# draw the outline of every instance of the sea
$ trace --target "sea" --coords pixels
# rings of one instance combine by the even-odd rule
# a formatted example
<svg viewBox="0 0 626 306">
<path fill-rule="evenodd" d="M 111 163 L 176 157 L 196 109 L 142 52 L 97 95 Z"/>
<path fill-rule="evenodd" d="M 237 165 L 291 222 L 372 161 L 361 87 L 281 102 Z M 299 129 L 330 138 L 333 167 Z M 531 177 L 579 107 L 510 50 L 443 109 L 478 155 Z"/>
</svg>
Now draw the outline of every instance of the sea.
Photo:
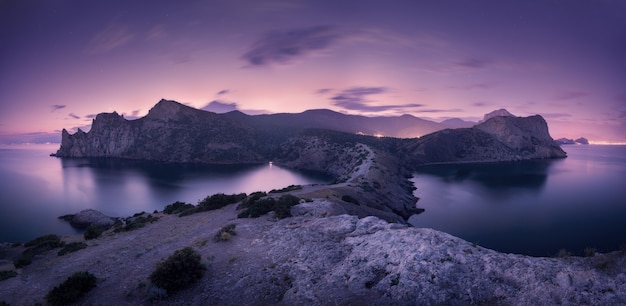
<svg viewBox="0 0 626 306">
<path fill-rule="evenodd" d="M 59 144 L 33 145 L 0 146 L 0 242 L 24 242 L 46 234 L 71 235 L 82 233 L 57 217 L 76 213 L 82 210 L 92 208 L 112 217 L 127 217 L 139 212 L 153 212 L 177 201 L 195 204 L 202 199 L 216 193 L 248 193 L 283 188 L 290 185 L 299 185 L 328 183 L 332 178 L 322 174 L 290 170 L 268 163 L 264 164 L 232 165 L 168 164 L 152 162 L 115 159 L 65 159 L 48 156 L 59 148 Z"/>
<path fill-rule="evenodd" d="M 560 254 L 584 255 L 592 252 L 607 252 L 626 249 L 626 145 L 563 145 L 568 157 L 563 159 L 518 162 L 427 166 L 419 169 L 412 179 L 416 188 L 414 195 L 420 198 L 416 206 L 426 209 L 424 213 L 411 217 L 410 223 L 416 227 L 432 228 L 446 232 L 481 246 L 502 252 L 540 256 L 553 256 Z"/>
<path fill-rule="evenodd" d="M 427 166 L 414 173 L 415 194 L 419 199 L 417 206 L 426 209 L 424 213 L 411 217 L 410 223 L 416 227 L 426 227 L 443 231 L 481 246 L 502 252 L 541 256 L 555 256 L 558 252 L 582 255 L 588 250 L 607 252 L 626 248 L 626 146 L 600 145 L 571 145 L 562 147 L 569 156 L 563 159 L 516 162 Z M 45 145 L 0 146 L 0 242 L 24 242 L 45 234 L 71 235 L 81 233 L 57 217 L 91 208 L 113 217 L 125 217 L 144 211 L 162 210 L 166 205 L 179 201 L 195 204 L 207 196 L 217 193 L 248 193 L 281 188 L 294 184 L 318 184 L 330 182 L 331 178 L 320 174 L 295 171 L 268 164 L 222 166 L 171 164 L 113 159 L 64 159 L 48 156 L 58 149 L 58 144 Z"/>
</svg>

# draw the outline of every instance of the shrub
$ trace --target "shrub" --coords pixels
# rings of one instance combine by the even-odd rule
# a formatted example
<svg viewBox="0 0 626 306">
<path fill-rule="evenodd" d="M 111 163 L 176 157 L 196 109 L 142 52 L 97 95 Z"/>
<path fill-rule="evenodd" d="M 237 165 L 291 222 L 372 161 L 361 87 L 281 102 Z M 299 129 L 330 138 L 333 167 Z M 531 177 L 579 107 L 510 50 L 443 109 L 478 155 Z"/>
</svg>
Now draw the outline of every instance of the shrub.
<svg viewBox="0 0 626 306">
<path fill-rule="evenodd" d="M 66 244 L 56 235 L 46 235 L 34 239 L 24 244 L 26 248 L 18 259 L 14 261 L 14 266 L 17 268 L 21 268 L 25 266 L 30 265 L 34 256 L 56 248 L 62 247 Z"/>
<path fill-rule="evenodd" d="M 178 201 L 176 202 L 166 206 L 163 211 L 164 213 L 169 214 L 179 214 L 185 211 L 192 209 L 196 208 L 195 207 L 194 205 Z"/>
<path fill-rule="evenodd" d="M 4 271 L 0 271 L 0 281 L 5 280 L 10 278 L 15 277 L 17 276 L 17 272 L 13 270 L 2 270 Z"/>
<path fill-rule="evenodd" d="M 226 241 L 230 240 L 231 237 L 237 234 L 235 230 L 236 224 L 228 224 L 220 229 L 216 234 L 214 237 L 214 242 Z"/>
<path fill-rule="evenodd" d="M 268 192 L 271 193 L 281 193 L 293 191 L 302 189 L 303 187 L 300 185 L 290 185 L 286 187 L 281 189 L 274 189 Z"/>
<path fill-rule="evenodd" d="M 119 226 L 115 228 L 114 232 L 118 233 L 119 232 L 130 231 L 138 229 L 143 227 L 148 223 L 152 223 L 158 221 L 159 218 L 151 215 L 147 215 L 146 217 L 140 216 L 134 216 L 126 219 L 126 224 L 122 226 L 118 225 Z"/>
<path fill-rule="evenodd" d="M 63 245 L 59 236 L 51 234 L 52 235 L 47 235 L 41 236 L 30 241 L 24 244 L 25 247 L 49 247 L 54 248 L 59 247 Z"/>
<path fill-rule="evenodd" d="M 76 302 L 88 292 L 96 286 L 97 277 L 88 272 L 84 271 L 75 273 L 58 286 L 54 287 L 46 296 L 46 301 L 53 305 L 63 305 L 72 304 Z"/>
<path fill-rule="evenodd" d="M 198 212 L 204 211 L 215 210 L 240 201 L 246 197 L 246 193 L 227 195 L 222 193 L 218 193 L 207 197 L 199 202 L 196 208 Z"/>
<path fill-rule="evenodd" d="M 242 201 L 240 205 L 236 208 L 238 209 L 247 208 L 263 197 L 267 196 L 267 193 L 261 191 L 257 191 L 252 193 Z"/>
<path fill-rule="evenodd" d="M 176 251 L 164 261 L 158 263 L 156 268 L 149 277 L 151 282 L 155 285 L 166 290 L 168 294 L 185 288 L 202 278 L 206 268 L 201 262 L 201 256 L 190 247 L 187 247 Z"/>
<path fill-rule="evenodd" d="M 343 195 L 341 198 L 342 200 L 346 202 L 355 204 L 359 205 L 359 203 L 356 199 L 349 195 Z"/>
<path fill-rule="evenodd" d="M 596 249 L 592 247 L 588 247 L 584 249 L 584 253 L 586 257 L 591 257 L 595 256 L 596 250 Z"/>
<path fill-rule="evenodd" d="M 86 230 L 83 236 L 87 240 L 95 239 L 99 237 L 104 232 L 105 228 L 91 224 Z"/>
<path fill-rule="evenodd" d="M 65 255 L 65 254 L 78 251 L 78 250 L 86 248 L 87 246 L 85 243 L 81 242 L 75 242 L 67 244 L 58 252 L 59 257 L 60 256 Z"/>
<path fill-rule="evenodd" d="M 297 197 L 290 194 L 288 194 L 280 197 L 277 202 L 274 210 L 275 212 L 275 217 L 279 219 L 282 219 L 287 217 L 291 217 L 291 207 L 298 204 L 300 202 L 300 198 Z"/>
</svg>

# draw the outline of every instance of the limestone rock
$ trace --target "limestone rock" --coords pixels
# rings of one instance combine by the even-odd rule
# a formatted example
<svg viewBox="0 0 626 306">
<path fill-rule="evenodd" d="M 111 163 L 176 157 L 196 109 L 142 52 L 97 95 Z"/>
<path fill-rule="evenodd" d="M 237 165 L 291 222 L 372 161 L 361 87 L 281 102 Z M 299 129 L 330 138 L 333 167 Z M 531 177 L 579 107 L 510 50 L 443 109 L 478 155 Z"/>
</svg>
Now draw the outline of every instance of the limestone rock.
<svg viewBox="0 0 626 306">
<path fill-rule="evenodd" d="M 111 217 L 107 216 L 100 212 L 96 210 L 92 209 L 85 209 L 74 215 L 64 216 L 63 215 L 62 219 L 69 221 L 72 226 L 76 228 L 84 229 L 92 225 L 100 227 L 109 227 L 113 225 L 115 221 L 115 219 Z"/>
</svg>

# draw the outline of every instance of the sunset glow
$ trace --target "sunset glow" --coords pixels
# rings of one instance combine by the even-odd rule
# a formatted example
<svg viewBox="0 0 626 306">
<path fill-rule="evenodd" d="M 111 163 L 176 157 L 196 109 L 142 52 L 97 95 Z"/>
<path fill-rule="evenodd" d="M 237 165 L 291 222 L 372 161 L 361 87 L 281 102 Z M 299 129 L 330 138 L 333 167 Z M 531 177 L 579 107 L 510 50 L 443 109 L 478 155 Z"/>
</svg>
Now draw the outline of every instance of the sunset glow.
<svg viewBox="0 0 626 306">
<path fill-rule="evenodd" d="M 0 142 L 23 140 L 60 141 L 60 129 L 88 128 L 96 113 L 116 111 L 130 120 L 144 115 L 161 98 L 172 99 L 200 109 L 211 104 L 226 111 L 236 109 L 252 114 L 302 111 L 325 108 L 345 113 L 371 116 L 408 114 L 438 122 L 450 118 L 478 121 L 484 114 L 503 107 L 518 116 L 540 114 L 547 120 L 553 138 L 587 138 L 593 143 L 626 142 L 626 43 L 626 2 L 605 0 L 547 1 L 373 1 L 223 1 L 111 1 L 97 2 L 65 1 L 5 1 L 0 6 L 0 135 Z"/>
</svg>

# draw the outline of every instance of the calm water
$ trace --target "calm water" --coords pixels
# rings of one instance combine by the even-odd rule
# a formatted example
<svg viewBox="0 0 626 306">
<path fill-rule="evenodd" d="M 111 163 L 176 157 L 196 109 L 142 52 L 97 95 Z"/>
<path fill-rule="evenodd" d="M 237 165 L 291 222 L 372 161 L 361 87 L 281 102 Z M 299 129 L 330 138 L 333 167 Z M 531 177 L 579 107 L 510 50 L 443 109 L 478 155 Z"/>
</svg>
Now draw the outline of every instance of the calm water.
<svg viewBox="0 0 626 306">
<path fill-rule="evenodd" d="M 446 165 L 425 167 L 415 174 L 414 181 L 417 188 L 415 195 L 419 197 L 418 206 L 426 209 L 425 213 L 411 218 L 411 223 L 418 227 L 428 227 L 444 231 L 491 249 L 507 252 L 544 256 L 555 255 L 561 248 L 576 254 L 582 254 L 585 248 L 590 247 L 603 252 L 621 249 L 620 245 L 626 243 L 626 146 L 573 145 L 562 147 L 568 154 L 568 158 L 559 160 L 473 165 Z"/>
<path fill-rule="evenodd" d="M 150 212 L 163 209 L 166 205 L 179 201 L 195 204 L 206 196 L 219 192 L 234 193 L 261 191 L 282 188 L 292 184 L 327 183 L 328 177 L 292 171 L 273 165 L 219 166 L 177 165 L 166 165 L 154 163 L 114 160 L 60 159 L 48 156 L 57 149 L 59 145 L 31 145 L 18 147 L 0 148 L 0 242 L 26 241 L 41 235 L 52 233 L 67 235 L 78 233 L 65 222 L 56 218 L 61 215 L 74 213 L 87 208 L 92 208 L 111 216 L 125 217 L 141 211 Z"/>
</svg>

